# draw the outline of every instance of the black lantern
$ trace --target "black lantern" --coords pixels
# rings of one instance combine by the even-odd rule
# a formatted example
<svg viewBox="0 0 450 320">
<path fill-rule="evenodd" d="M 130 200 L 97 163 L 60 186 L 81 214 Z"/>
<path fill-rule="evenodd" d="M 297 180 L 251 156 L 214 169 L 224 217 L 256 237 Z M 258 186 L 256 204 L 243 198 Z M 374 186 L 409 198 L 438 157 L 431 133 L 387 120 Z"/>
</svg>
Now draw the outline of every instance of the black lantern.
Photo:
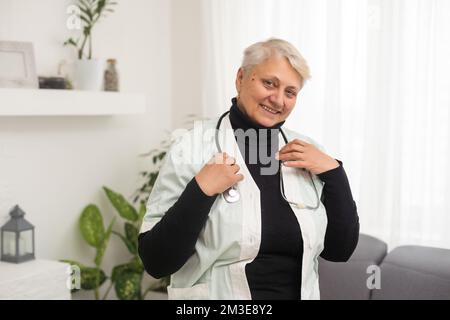
<svg viewBox="0 0 450 320">
<path fill-rule="evenodd" d="M 1 238 L 2 242 L 1 247 L 1 260 L 8 262 L 19 263 L 34 259 L 35 259 L 34 226 L 24 219 L 25 214 L 17 204 L 10 212 L 11 219 L 1 228 Z"/>
</svg>

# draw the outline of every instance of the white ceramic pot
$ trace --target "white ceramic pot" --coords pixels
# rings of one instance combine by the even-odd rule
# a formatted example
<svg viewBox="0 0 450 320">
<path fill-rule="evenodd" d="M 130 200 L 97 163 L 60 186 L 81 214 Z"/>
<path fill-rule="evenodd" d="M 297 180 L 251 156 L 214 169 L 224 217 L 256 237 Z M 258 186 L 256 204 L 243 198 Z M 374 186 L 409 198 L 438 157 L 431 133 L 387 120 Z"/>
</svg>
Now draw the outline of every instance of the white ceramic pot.
<svg viewBox="0 0 450 320">
<path fill-rule="evenodd" d="M 106 65 L 105 60 L 94 59 L 89 60 L 76 60 L 74 66 L 74 70 L 73 81 L 74 89 L 80 90 L 103 91 L 104 85 L 104 73 Z"/>
</svg>

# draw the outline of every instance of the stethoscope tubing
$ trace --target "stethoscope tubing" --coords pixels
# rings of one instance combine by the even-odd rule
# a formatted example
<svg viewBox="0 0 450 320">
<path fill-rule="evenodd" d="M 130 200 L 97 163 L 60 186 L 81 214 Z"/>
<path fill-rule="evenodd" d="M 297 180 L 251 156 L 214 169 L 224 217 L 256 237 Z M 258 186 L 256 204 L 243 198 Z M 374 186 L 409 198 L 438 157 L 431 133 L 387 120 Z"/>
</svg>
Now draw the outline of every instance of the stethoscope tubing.
<svg viewBox="0 0 450 320">
<path fill-rule="evenodd" d="M 311 174 L 311 172 L 307 171 L 309 175 L 310 179 L 315 191 L 316 199 L 316 206 L 311 206 L 300 203 L 291 202 L 286 198 L 284 190 L 284 182 L 281 165 L 280 161 L 280 191 L 285 201 L 302 209 L 309 209 L 316 210 L 320 205 L 320 201 L 317 189 Z M 240 197 L 239 193 L 237 190 L 236 186 L 233 186 L 228 189 L 222 193 L 225 200 L 230 203 L 238 201 Z M 228 115 L 231 111 L 227 111 L 222 114 L 218 120 L 216 127 L 215 136 L 215 141 L 216 147 L 219 153 L 222 153 L 222 149 L 219 142 L 219 136 L 218 136 L 221 124 L 224 117 Z M 279 129 L 285 143 L 287 144 L 288 140 L 283 130 L 280 127 Z"/>
</svg>

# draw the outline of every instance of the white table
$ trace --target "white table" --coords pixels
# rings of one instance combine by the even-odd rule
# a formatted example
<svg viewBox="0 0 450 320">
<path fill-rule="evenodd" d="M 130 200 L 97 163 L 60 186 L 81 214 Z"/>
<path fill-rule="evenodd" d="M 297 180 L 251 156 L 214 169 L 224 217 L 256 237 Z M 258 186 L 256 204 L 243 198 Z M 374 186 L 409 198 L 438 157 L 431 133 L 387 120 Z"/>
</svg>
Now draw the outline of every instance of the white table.
<svg viewBox="0 0 450 320">
<path fill-rule="evenodd" d="M 6 299 L 13 300 L 17 299 L 30 300 L 66 300 L 71 299 L 71 294 L 67 284 L 69 277 L 68 264 L 55 261 L 43 260 L 34 260 L 18 264 L 4 262 L 0 262 L 0 299 Z"/>
</svg>

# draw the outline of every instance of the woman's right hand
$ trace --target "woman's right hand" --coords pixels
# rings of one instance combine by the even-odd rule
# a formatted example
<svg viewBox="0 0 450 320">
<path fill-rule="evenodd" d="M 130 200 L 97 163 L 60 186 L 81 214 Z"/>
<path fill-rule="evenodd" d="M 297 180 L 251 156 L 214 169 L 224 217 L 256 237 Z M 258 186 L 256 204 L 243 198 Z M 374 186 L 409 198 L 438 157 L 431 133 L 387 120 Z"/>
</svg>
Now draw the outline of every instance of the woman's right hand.
<svg viewBox="0 0 450 320">
<path fill-rule="evenodd" d="M 241 168 L 235 163 L 235 159 L 229 156 L 224 152 L 222 153 L 218 153 L 214 156 L 211 159 L 199 172 L 195 177 L 196 180 L 199 186 L 204 193 L 209 196 L 213 196 L 222 193 L 229 188 L 234 185 L 239 181 L 243 180 L 243 175 L 237 173 Z"/>
</svg>

